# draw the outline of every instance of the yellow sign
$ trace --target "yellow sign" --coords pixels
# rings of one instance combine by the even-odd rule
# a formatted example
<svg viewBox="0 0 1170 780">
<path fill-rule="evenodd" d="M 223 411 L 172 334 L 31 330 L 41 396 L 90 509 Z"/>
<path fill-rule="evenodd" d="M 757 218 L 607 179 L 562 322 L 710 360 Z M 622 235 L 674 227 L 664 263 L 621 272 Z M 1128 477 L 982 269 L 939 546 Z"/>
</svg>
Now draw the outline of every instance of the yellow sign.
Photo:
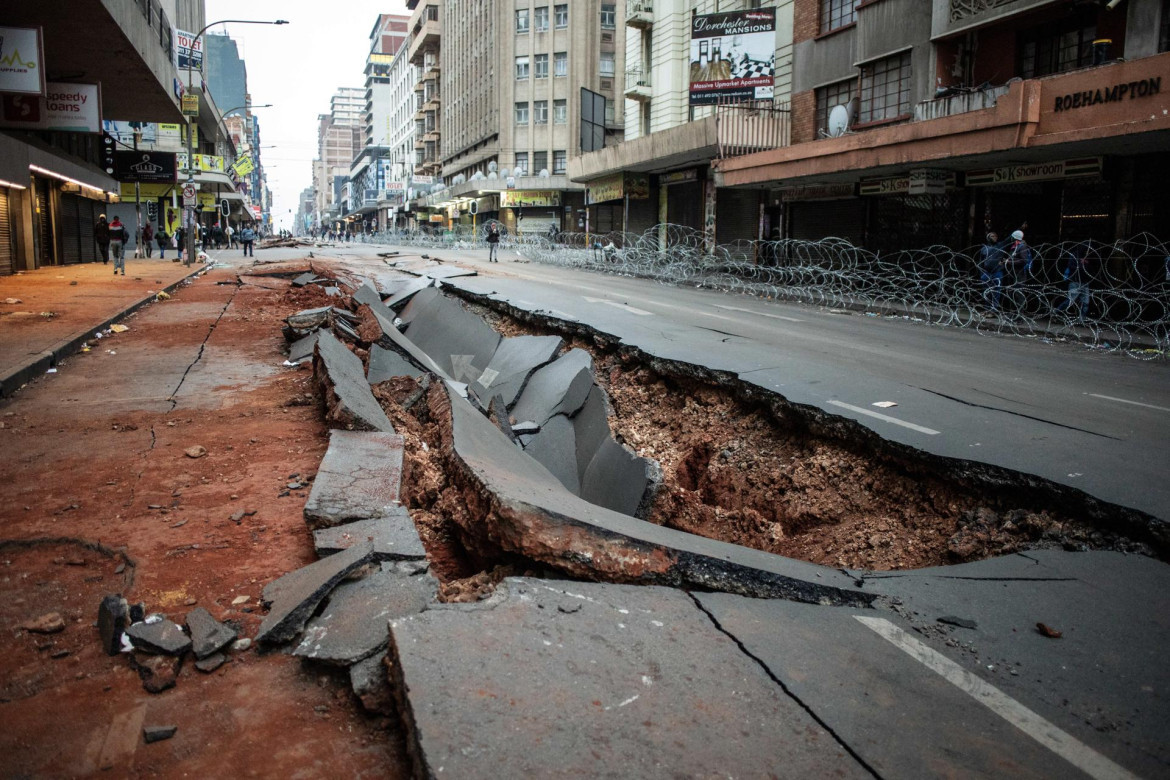
<svg viewBox="0 0 1170 780">
<path fill-rule="evenodd" d="M 180 185 L 160 183 L 143 183 L 138 186 L 141 200 L 169 197 L 173 189 Z M 122 199 L 132 202 L 135 196 L 135 188 L 133 183 L 122 183 L 120 189 Z"/>
<path fill-rule="evenodd" d="M 246 176 L 256 168 L 250 155 L 245 154 L 237 159 L 231 167 L 234 172 L 239 176 Z"/>
<path fill-rule="evenodd" d="M 182 100 L 182 110 L 184 115 L 195 117 L 199 115 L 199 96 L 196 94 L 184 94 Z"/>
<path fill-rule="evenodd" d="M 500 193 L 502 207 L 555 207 L 561 205 L 561 193 L 557 191 L 504 191 Z"/>
</svg>

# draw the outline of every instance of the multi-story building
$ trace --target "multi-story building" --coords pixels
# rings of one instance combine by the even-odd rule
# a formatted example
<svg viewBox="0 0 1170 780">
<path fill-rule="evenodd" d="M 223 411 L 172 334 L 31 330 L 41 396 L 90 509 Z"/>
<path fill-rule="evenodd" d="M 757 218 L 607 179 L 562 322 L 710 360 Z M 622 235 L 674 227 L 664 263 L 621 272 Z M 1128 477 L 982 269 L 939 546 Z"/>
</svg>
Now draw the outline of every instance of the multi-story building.
<svg viewBox="0 0 1170 780">
<path fill-rule="evenodd" d="M 411 61 L 409 55 L 409 40 L 394 53 L 388 74 L 391 112 L 386 121 L 387 134 L 379 140 L 386 146 L 389 165 L 388 178 L 383 196 L 379 202 L 380 222 L 384 229 L 409 227 L 414 226 L 413 213 L 407 210 L 409 202 L 408 196 L 414 174 L 416 155 L 414 140 L 415 136 L 415 88 L 418 82 L 418 69 Z"/>
<path fill-rule="evenodd" d="M 423 165 L 420 172 L 441 176 L 446 189 L 426 197 L 432 221 L 470 223 L 473 200 L 481 218 L 500 218 L 511 230 L 544 231 L 551 225 L 559 229 L 575 227 L 578 214 L 583 221 L 584 187 L 567 179 L 568 159 L 579 154 L 582 87 L 602 97 L 597 124 L 612 142 L 620 141 L 624 110 L 620 99 L 625 56 L 625 32 L 618 3 L 599 0 L 572 3 L 553 0 L 522 0 L 514 4 L 483 4 L 469 0 L 417 0 L 410 47 L 422 69 L 420 113 L 416 127 L 416 148 L 421 146 Z"/>
<path fill-rule="evenodd" d="M 93 261 L 98 257 L 92 231 L 99 214 L 110 210 L 124 192 L 111 166 L 107 170 L 102 139 L 103 119 L 176 129 L 185 124 L 179 101 L 180 72 L 175 63 L 175 30 L 198 31 L 204 24 L 202 1 L 172 0 L 166 3 L 90 3 L 83 14 L 61 0 L 44 1 L 6 4 L 3 15 L 4 56 L 9 59 L 19 53 L 21 66 L 8 66 L 0 79 L 0 92 L 23 93 L 22 100 L 39 102 L 41 110 L 28 122 L 17 116 L 5 116 L 0 130 L 0 275 L 47 266 Z M 212 105 L 204 100 L 199 122 L 201 152 L 215 155 L 218 121 Z M 95 56 L 89 43 L 100 39 L 103 52 L 120 51 L 119 57 Z M 61 74 L 45 83 L 43 73 Z M 35 28 L 40 28 L 40 46 Z"/>
<path fill-rule="evenodd" d="M 441 92 L 440 78 L 441 66 L 441 42 L 442 24 L 439 0 L 407 0 L 407 8 L 411 10 L 408 52 L 409 63 L 415 67 L 416 77 L 413 100 L 415 128 L 414 134 L 415 164 L 412 179 L 421 188 L 427 188 L 436 181 L 441 171 L 441 154 L 442 150 L 440 120 Z"/>
<path fill-rule="evenodd" d="M 348 178 L 350 167 L 356 154 L 362 146 L 364 107 L 364 89 L 342 87 L 331 99 L 331 113 L 319 115 L 318 140 L 319 144 L 318 157 L 320 168 L 316 171 L 315 182 L 319 217 L 322 225 L 337 228 L 343 213 L 342 185 Z"/>
<path fill-rule="evenodd" d="M 719 184 L 759 192 L 766 215 L 782 236 L 814 239 L 832 234 L 878 250 L 945 244 L 955 248 L 976 245 L 990 229 L 1003 234 L 1025 224 L 1030 243 L 1091 238 L 1110 242 L 1147 231 L 1170 239 L 1170 203 L 1163 184 L 1170 171 L 1170 82 L 1170 2 L 1156 0 L 1101 3 L 1046 0 L 877 0 L 796 0 L 791 146 L 717 162 Z"/>
<path fill-rule="evenodd" d="M 622 20 L 626 29 L 624 86 L 625 142 L 570 160 L 570 179 L 587 185 L 588 226 L 591 231 L 642 231 L 656 224 L 671 223 L 703 231 L 710 243 L 757 237 L 759 220 L 758 194 L 745 191 L 717 191 L 713 162 L 733 150 L 770 148 L 787 144 L 788 109 L 794 74 L 793 28 L 794 0 L 782 0 L 763 6 L 756 0 L 687 0 L 627 0 Z"/>
<path fill-rule="evenodd" d="M 367 232 L 386 229 L 388 208 L 378 204 L 384 198 L 390 165 L 388 141 L 393 134 L 391 123 L 395 112 L 393 101 L 394 86 L 392 82 L 391 73 L 395 57 L 405 47 L 409 17 L 389 14 L 380 14 L 370 34 L 370 47 L 366 62 L 362 146 L 355 156 L 349 171 L 351 183 L 350 199 L 346 211 L 348 220 L 354 228 Z M 399 106 L 399 111 L 405 110 L 405 106 Z"/>
<path fill-rule="evenodd" d="M 245 61 L 240 57 L 237 42 L 225 33 L 213 33 L 209 30 L 203 37 L 206 61 L 206 72 L 205 79 L 209 90 L 225 113 L 231 113 L 236 107 L 243 107 L 248 103 L 247 71 Z"/>
</svg>

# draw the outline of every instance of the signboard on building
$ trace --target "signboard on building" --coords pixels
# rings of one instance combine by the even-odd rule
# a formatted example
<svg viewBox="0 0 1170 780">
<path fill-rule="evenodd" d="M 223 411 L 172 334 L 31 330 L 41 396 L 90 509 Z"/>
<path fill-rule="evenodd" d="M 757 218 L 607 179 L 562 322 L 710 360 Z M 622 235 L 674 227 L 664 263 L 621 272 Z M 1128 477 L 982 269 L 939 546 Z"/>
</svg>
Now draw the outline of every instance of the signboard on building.
<svg viewBox="0 0 1170 780">
<path fill-rule="evenodd" d="M 251 173 L 255 168 L 254 162 L 249 154 L 244 154 L 238 158 L 231 167 L 231 171 L 238 177 L 242 177 Z"/>
<path fill-rule="evenodd" d="M 1102 158 L 1093 157 L 1029 164 L 1015 165 L 969 172 L 965 175 L 968 186 L 986 186 L 999 184 L 1058 179 L 1072 177 L 1100 175 L 1102 168 Z"/>
<path fill-rule="evenodd" d="M 688 170 L 677 171 L 661 174 L 659 178 L 660 185 L 670 185 L 696 181 L 698 177 L 698 173 L 696 169 L 686 169 Z"/>
<path fill-rule="evenodd" d="M 878 195 L 904 195 L 909 194 L 911 180 L 910 176 L 875 179 L 865 179 L 860 182 L 858 189 L 858 193 L 865 196 Z M 954 173 L 948 173 L 945 182 L 945 188 L 954 188 L 956 184 L 956 177 Z"/>
<path fill-rule="evenodd" d="M 115 153 L 115 164 L 114 179 L 125 182 L 142 182 L 173 183 L 177 181 L 177 165 L 175 153 L 151 151 L 126 151 L 120 150 Z"/>
<path fill-rule="evenodd" d="M 500 206 L 512 208 L 517 207 L 556 207 L 561 205 L 561 191 L 531 191 L 516 190 L 500 192 Z"/>
<path fill-rule="evenodd" d="M 194 169 L 201 171 L 219 172 L 221 173 L 225 172 L 224 158 L 220 156 L 197 154 L 194 157 Z M 188 169 L 187 162 L 188 157 L 185 151 L 176 154 L 180 169 L 184 170 Z"/>
<path fill-rule="evenodd" d="M 47 89 L 45 73 L 41 27 L 22 27 L 0 26 L 0 92 L 17 93 L 29 95 L 44 95 Z"/>
<path fill-rule="evenodd" d="M 191 69 L 201 69 L 203 62 L 203 38 L 195 39 L 195 34 L 175 29 L 174 36 L 176 59 L 176 67 L 182 70 Z"/>
<path fill-rule="evenodd" d="M 776 34 L 775 8 L 757 8 L 733 12 L 693 15 L 691 23 L 690 71 L 690 105 L 704 105 L 725 102 L 772 99 L 774 90 Z"/>
<path fill-rule="evenodd" d="M 412 179 L 412 184 L 417 185 L 430 185 L 434 183 L 434 177 L 427 175 L 415 175 Z"/>
<path fill-rule="evenodd" d="M 124 121 L 103 120 L 102 128 L 113 136 L 120 142 L 128 146 L 133 146 L 136 132 L 141 144 L 152 147 L 158 142 L 158 129 L 160 125 L 153 123 L 132 123 Z"/>
<path fill-rule="evenodd" d="M 100 86 L 95 84 L 80 84 L 49 82 L 45 95 L 3 94 L 0 126 L 19 129 L 98 133 L 102 131 Z"/>
<path fill-rule="evenodd" d="M 929 169 L 918 169 L 909 171 L 909 180 L 906 194 L 941 194 L 945 193 L 950 174 L 945 170 Z"/>
<path fill-rule="evenodd" d="M 846 183 L 815 185 L 799 185 L 782 188 L 779 193 L 780 199 L 784 202 L 826 200 L 832 200 L 852 197 L 855 193 L 855 184 L 851 183 Z"/>
<path fill-rule="evenodd" d="M 619 173 L 589 182 L 586 186 L 586 203 L 590 205 L 603 202 L 621 199 L 627 197 L 637 200 L 649 198 L 649 185 L 648 174 L 627 174 Z"/>
<path fill-rule="evenodd" d="M 183 94 L 182 101 L 182 111 L 185 116 L 197 117 L 199 114 L 199 98 L 198 94 L 192 93 Z"/>
</svg>

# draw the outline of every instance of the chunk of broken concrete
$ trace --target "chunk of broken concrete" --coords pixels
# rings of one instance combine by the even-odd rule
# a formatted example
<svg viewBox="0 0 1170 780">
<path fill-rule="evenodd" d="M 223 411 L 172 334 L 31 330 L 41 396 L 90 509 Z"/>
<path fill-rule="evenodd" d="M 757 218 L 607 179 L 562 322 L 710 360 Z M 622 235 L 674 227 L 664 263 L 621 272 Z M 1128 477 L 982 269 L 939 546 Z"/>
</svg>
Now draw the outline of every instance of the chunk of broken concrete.
<svg viewBox="0 0 1170 780">
<path fill-rule="evenodd" d="M 187 613 L 186 624 L 190 633 L 192 649 L 197 659 L 203 659 L 216 653 L 221 650 L 237 638 L 237 632 L 229 626 L 218 621 L 203 607 L 198 607 Z"/>
<path fill-rule="evenodd" d="M 287 317 L 285 321 L 292 328 L 296 330 L 307 330 L 319 327 L 325 323 L 332 306 L 325 306 L 312 309 L 299 311 Z"/>
<path fill-rule="evenodd" d="M 143 734 L 144 742 L 148 744 L 169 739 L 177 732 L 177 726 L 152 726 L 143 728 Z"/>
<path fill-rule="evenodd" d="M 536 336 L 527 335 L 506 338 L 501 341 L 485 369 L 470 385 L 472 393 L 481 399 L 500 395 L 507 407 L 513 406 L 524 385 L 535 370 L 553 360 L 563 345 L 563 340 L 555 336 Z"/>
<path fill-rule="evenodd" d="M 354 520 L 384 517 L 394 513 L 400 502 L 404 438 L 393 433 L 332 430 L 328 447 L 304 509 L 304 515 L 311 528 L 329 527 Z"/>
<path fill-rule="evenodd" d="M 188 457 L 193 459 L 197 459 L 207 455 L 207 450 L 203 446 L 195 445 L 184 450 L 184 454 Z"/>
<path fill-rule="evenodd" d="M 182 665 L 183 657 L 150 654 L 137 651 L 130 654 L 130 663 L 139 675 L 145 690 L 151 693 L 160 693 L 175 686 L 180 669 Z"/>
<path fill-rule="evenodd" d="M 316 274 L 310 271 L 311 272 L 306 272 L 298 276 L 291 281 L 291 285 L 295 287 L 304 287 L 313 282 L 317 278 Z"/>
<path fill-rule="evenodd" d="M 65 629 L 65 623 L 63 617 L 57 612 L 49 612 L 38 617 L 23 624 L 22 628 L 32 633 L 47 634 L 59 633 Z"/>
<path fill-rule="evenodd" d="M 367 374 L 367 380 L 369 384 L 373 385 L 398 376 L 409 376 L 415 378 L 421 377 L 425 372 L 416 367 L 397 352 L 387 349 L 376 344 L 371 347 L 369 354 L 369 366 Z"/>
<path fill-rule="evenodd" d="M 513 431 L 509 419 L 507 409 L 502 398 L 499 395 L 492 397 L 487 409 L 488 417 L 496 427 L 508 437 L 508 439 L 514 443 L 518 443 L 517 437 Z"/>
<path fill-rule="evenodd" d="M 394 511 L 383 517 L 360 520 L 314 531 L 314 545 L 319 556 L 331 555 L 364 541 L 370 541 L 373 545 L 375 557 L 382 560 L 397 559 L 424 559 L 426 552 L 413 521 L 405 507 L 395 507 Z"/>
<path fill-rule="evenodd" d="M 540 432 L 531 436 L 525 446 L 525 453 L 537 461 L 556 477 L 565 488 L 575 495 L 580 494 L 580 479 L 577 463 L 576 437 L 573 424 L 566 416 L 558 414 L 547 420 Z"/>
<path fill-rule="evenodd" d="M 581 349 L 574 349 L 552 362 L 538 369 L 532 373 L 512 409 L 513 416 L 520 420 L 530 420 L 541 426 L 555 414 L 563 414 L 569 417 L 573 416 L 585 402 L 593 386 L 592 359 L 588 352 Z"/>
<path fill-rule="evenodd" d="M 374 556 L 372 543 L 364 542 L 285 575 L 266 586 L 262 592 L 262 600 L 272 605 L 255 638 L 259 643 L 280 644 L 292 640 L 300 631 L 321 602 L 343 580 L 356 569 L 372 560 Z"/>
<path fill-rule="evenodd" d="M 386 655 L 384 651 L 373 654 L 350 667 L 349 671 L 351 686 L 362 705 L 367 711 L 390 716 L 394 711 L 394 700 L 387 676 L 387 671 L 384 663 Z"/>
<path fill-rule="evenodd" d="M 320 360 L 315 362 L 315 368 L 319 367 L 318 380 L 335 399 L 335 403 L 329 404 L 329 413 L 335 422 L 359 429 L 395 433 L 392 424 L 370 390 L 361 360 L 351 352 L 330 332 L 320 331 L 315 352 Z"/>
<path fill-rule="evenodd" d="M 211 673 L 228 661 L 227 656 L 221 652 L 217 652 L 197 660 L 194 665 L 197 670 L 204 673 Z"/>
<path fill-rule="evenodd" d="M 611 436 L 604 439 L 586 468 L 581 480 L 580 495 L 585 501 L 631 516 L 642 517 L 649 509 L 660 478 L 660 470 L 655 462 L 640 457 L 619 444 Z"/>
<path fill-rule="evenodd" d="M 501 337 L 480 317 L 464 308 L 461 302 L 444 296 L 438 296 L 432 303 L 418 313 L 410 323 L 405 333 L 406 337 L 429 356 L 454 380 L 467 383 L 478 379 L 498 347 Z"/>
<path fill-rule="evenodd" d="M 412 575 L 392 564 L 355 582 L 343 582 L 329 595 L 327 604 L 320 615 L 309 620 L 304 630 L 300 644 L 293 651 L 293 655 L 335 665 L 350 665 L 385 647 L 388 637 L 387 624 L 390 619 L 420 612 L 436 600 L 438 583 L 430 574 Z"/>
<path fill-rule="evenodd" d="M 145 622 L 135 623 L 126 628 L 125 632 L 135 647 L 152 653 L 170 655 L 181 655 L 191 648 L 192 644 L 191 639 L 185 634 L 180 626 L 169 620 L 163 619 L 155 622 Z"/>
<path fill-rule="evenodd" d="M 129 624 L 129 606 L 126 600 L 117 594 L 104 596 L 99 606 L 98 619 L 98 627 L 103 650 L 110 656 L 116 655 L 120 652 L 122 635 Z"/>
<path fill-rule="evenodd" d="M 312 357 L 319 332 L 315 331 L 293 343 L 289 346 L 289 352 L 288 361 L 292 363 L 297 363 Z"/>
</svg>

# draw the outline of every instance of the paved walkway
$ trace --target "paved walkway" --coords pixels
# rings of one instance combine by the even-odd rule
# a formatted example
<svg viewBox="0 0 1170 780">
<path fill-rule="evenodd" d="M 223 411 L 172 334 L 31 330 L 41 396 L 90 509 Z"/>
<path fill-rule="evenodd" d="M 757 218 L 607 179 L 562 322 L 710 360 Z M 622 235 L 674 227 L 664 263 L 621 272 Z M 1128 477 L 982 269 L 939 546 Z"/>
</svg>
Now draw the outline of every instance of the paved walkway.
<svg viewBox="0 0 1170 780">
<path fill-rule="evenodd" d="M 114 275 L 111 264 L 92 263 L 47 267 L 0 278 L 0 397 L 9 396 L 23 384 L 51 368 L 61 359 L 77 351 L 86 339 L 126 314 L 153 300 L 158 292 L 172 289 L 186 278 L 201 271 L 204 266 L 187 266 L 170 260 L 127 258 L 125 275 Z"/>
</svg>

